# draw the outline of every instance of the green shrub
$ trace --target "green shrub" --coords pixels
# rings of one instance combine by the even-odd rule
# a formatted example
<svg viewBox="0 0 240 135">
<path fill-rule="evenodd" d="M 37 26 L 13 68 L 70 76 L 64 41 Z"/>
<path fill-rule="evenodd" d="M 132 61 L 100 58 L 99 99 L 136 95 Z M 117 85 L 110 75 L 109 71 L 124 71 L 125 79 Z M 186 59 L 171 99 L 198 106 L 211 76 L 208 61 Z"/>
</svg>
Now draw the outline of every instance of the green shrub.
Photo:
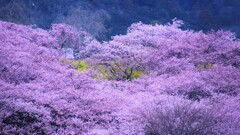
<svg viewBox="0 0 240 135">
<path fill-rule="evenodd" d="M 114 64 L 104 63 L 106 64 L 101 64 L 97 66 L 97 70 L 101 75 L 104 78 L 111 80 L 132 80 L 138 78 L 139 78 L 144 75 L 144 71 L 142 70 L 137 69 L 133 68 L 129 68 L 125 66 L 121 65 L 123 64 L 113 63 Z"/>
<path fill-rule="evenodd" d="M 215 65 L 212 63 L 203 63 L 199 64 L 195 64 L 195 67 L 200 70 L 207 70 L 213 67 Z"/>
<path fill-rule="evenodd" d="M 82 72 L 86 70 L 90 70 L 93 66 L 93 68 L 99 75 L 100 73 L 100 78 L 112 80 L 131 80 L 142 77 L 144 75 L 144 71 L 139 69 L 131 68 L 129 68 L 121 64 L 117 63 L 107 63 L 95 65 L 91 65 L 91 67 L 90 67 L 88 63 L 84 61 L 77 61 L 79 60 L 74 61 L 69 59 L 60 59 L 60 62 L 67 65 L 72 65 L 77 71 Z M 99 76 L 97 75 L 93 77 L 96 79 L 99 79 Z"/>
<path fill-rule="evenodd" d="M 90 68 L 88 64 L 86 63 L 88 62 L 82 61 L 73 61 L 72 64 L 77 70 L 81 72 L 87 70 L 91 69 Z"/>
</svg>

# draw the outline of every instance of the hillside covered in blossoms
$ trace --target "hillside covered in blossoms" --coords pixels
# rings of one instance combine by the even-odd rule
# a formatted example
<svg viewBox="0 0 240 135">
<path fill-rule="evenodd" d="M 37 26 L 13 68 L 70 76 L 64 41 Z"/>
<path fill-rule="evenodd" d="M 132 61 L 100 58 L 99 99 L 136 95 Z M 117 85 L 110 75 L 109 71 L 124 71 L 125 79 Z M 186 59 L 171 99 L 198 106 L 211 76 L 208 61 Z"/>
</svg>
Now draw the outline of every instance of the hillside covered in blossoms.
<svg viewBox="0 0 240 135">
<path fill-rule="evenodd" d="M 240 134 L 240 41 L 233 33 L 225 31 L 210 31 L 206 33 L 200 31 L 184 30 L 180 27 L 184 25 L 182 21 L 175 19 L 166 25 L 156 24 L 152 25 L 140 23 L 135 23 L 130 26 L 126 35 L 114 36 L 111 41 L 100 42 L 87 32 L 65 24 L 53 24 L 50 30 L 44 30 L 39 28 L 0 21 L 0 135 L 7 135 L 14 134 L 18 135 L 27 134 L 50 135 L 54 134 L 59 135 L 147 135 L 204 135 L 211 134 L 215 135 L 222 134 L 236 135 Z"/>
</svg>

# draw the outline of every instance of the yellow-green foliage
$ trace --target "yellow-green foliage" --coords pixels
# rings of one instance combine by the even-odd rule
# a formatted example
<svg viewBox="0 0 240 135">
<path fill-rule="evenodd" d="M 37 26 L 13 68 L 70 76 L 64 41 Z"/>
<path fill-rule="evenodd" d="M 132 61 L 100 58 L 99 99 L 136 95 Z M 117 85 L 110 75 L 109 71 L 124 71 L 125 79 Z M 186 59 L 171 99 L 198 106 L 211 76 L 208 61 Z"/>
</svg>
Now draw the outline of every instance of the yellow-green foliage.
<svg viewBox="0 0 240 135">
<path fill-rule="evenodd" d="M 90 68 L 86 62 L 84 61 L 73 61 L 72 64 L 77 70 L 81 72 L 87 70 L 91 69 Z"/>
<path fill-rule="evenodd" d="M 103 78 L 108 78 L 109 76 L 110 75 L 106 72 L 108 72 L 106 67 L 102 65 L 98 65 L 97 68 L 97 72 L 100 73 Z"/>
<path fill-rule="evenodd" d="M 60 59 L 60 62 L 67 65 L 71 65 L 75 67 L 75 69 L 81 72 L 87 70 L 91 69 L 90 68 L 90 66 L 86 63 L 88 62 L 82 61 L 76 61 L 78 60 L 74 61 L 70 59 L 66 59 L 62 58 L 64 59 Z"/>
<path fill-rule="evenodd" d="M 195 65 L 195 67 L 201 70 L 207 70 L 213 67 L 215 65 L 212 63 L 201 63 L 203 64 L 199 64 Z"/>
<path fill-rule="evenodd" d="M 142 77 L 144 75 L 144 71 L 138 70 L 134 70 L 130 78 L 131 78 L 131 80 Z"/>
<path fill-rule="evenodd" d="M 107 78 L 109 75 L 105 72 L 103 72 L 102 75 L 103 78 Z"/>
<path fill-rule="evenodd" d="M 125 68 L 123 65 L 119 64 L 115 64 L 117 63 L 113 64 L 111 65 L 113 66 L 109 66 L 99 65 L 97 67 L 97 71 L 101 74 L 102 78 L 108 79 L 111 80 L 116 80 L 118 76 L 119 77 L 123 79 L 127 79 L 132 80 L 138 78 L 139 78 L 144 75 L 144 71 L 130 68 Z"/>
<path fill-rule="evenodd" d="M 95 69 L 100 75 L 93 76 L 93 78 L 97 79 L 102 78 L 112 80 L 116 80 L 120 78 L 124 80 L 125 79 L 133 80 L 134 79 L 139 78 L 144 75 L 144 71 L 136 69 L 131 68 L 127 68 L 121 64 L 117 63 L 112 63 L 111 65 L 109 64 L 108 66 L 104 65 L 97 65 Z M 83 61 L 75 61 L 68 59 L 60 59 L 60 63 L 61 62 L 67 65 L 72 65 L 77 71 L 82 72 L 86 70 L 90 70 L 91 69 L 87 62 Z"/>
</svg>

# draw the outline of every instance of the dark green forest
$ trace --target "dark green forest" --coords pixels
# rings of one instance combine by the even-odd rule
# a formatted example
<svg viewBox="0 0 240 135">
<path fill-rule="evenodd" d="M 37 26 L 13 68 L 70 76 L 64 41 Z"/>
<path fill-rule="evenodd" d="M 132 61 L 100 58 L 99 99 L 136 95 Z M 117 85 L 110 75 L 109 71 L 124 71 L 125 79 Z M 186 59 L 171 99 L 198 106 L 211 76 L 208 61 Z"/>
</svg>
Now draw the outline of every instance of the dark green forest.
<svg viewBox="0 0 240 135">
<path fill-rule="evenodd" d="M 127 28 L 132 24 L 140 21 L 147 24 L 161 23 L 164 24 L 171 21 L 174 17 L 185 22 L 185 29 L 203 30 L 206 31 L 213 29 L 217 29 L 229 30 L 238 34 L 240 34 L 240 11 L 239 13 L 240 4 L 240 0 L 161 0 L 90 0 L 0 0 L 0 18 L 1 20 L 24 24 L 36 24 L 37 27 L 48 29 L 52 23 L 66 23 L 81 28 L 90 33 L 100 40 L 109 40 L 112 36 L 120 34 L 126 34 Z"/>
</svg>

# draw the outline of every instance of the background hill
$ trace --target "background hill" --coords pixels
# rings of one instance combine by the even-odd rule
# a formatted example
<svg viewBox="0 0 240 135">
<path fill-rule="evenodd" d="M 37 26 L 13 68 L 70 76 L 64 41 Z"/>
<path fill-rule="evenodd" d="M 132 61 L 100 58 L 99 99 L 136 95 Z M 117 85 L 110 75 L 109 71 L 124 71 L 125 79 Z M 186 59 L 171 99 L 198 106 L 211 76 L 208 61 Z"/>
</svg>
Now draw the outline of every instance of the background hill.
<svg viewBox="0 0 240 135">
<path fill-rule="evenodd" d="M 24 24 L 35 24 L 39 27 L 47 29 L 50 28 L 50 23 L 63 22 L 74 25 L 79 28 L 81 27 L 96 37 L 100 40 L 108 40 L 112 35 L 125 34 L 127 29 L 132 23 L 141 21 L 148 24 L 157 23 L 165 23 L 170 21 L 175 17 L 185 22 L 185 28 L 188 28 L 196 30 L 202 30 L 219 29 L 230 30 L 237 33 L 239 37 L 240 31 L 240 1 L 236 0 L 183 0 L 185 1 L 177 0 L 100 0 L 40 0 L 0 0 L 0 19 L 6 21 L 14 22 Z"/>
</svg>

